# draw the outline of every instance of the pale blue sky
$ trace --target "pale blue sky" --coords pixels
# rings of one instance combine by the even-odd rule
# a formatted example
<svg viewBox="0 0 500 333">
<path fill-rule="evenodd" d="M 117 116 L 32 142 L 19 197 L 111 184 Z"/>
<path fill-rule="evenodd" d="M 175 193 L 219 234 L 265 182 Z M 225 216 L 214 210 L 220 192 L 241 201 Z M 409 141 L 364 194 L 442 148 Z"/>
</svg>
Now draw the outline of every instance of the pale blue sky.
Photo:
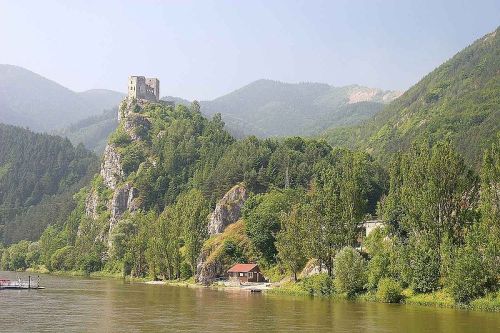
<svg viewBox="0 0 500 333">
<path fill-rule="evenodd" d="M 126 76 L 133 74 L 160 77 L 162 94 L 203 100 L 217 97 L 256 79 L 265 78 L 289 82 L 317 81 L 339 86 L 354 83 L 387 89 L 407 89 L 424 75 L 481 36 L 495 29 L 500 23 L 500 0 L 405 1 L 401 0 L 331 1 L 155 1 L 151 0 L 119 1 L 36 1 L 0 0 L 0 62 L 22 66 L 78 91 L 94 88 L 104 88 L 126 91 Z"/>
</svg>

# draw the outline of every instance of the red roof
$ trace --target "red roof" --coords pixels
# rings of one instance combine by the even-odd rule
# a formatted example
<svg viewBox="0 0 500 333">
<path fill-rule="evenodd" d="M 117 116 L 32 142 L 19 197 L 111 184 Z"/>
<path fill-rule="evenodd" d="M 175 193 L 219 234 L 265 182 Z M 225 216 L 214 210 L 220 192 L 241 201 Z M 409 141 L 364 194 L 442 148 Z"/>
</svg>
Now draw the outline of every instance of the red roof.
<svg viewBox="0 0 500 333">
<path fill-rule="evenodd" d="M 257 267 L 257 264 L 236 264 L 227 271 L 230 272 L 248 272 Z"/>
</svg>

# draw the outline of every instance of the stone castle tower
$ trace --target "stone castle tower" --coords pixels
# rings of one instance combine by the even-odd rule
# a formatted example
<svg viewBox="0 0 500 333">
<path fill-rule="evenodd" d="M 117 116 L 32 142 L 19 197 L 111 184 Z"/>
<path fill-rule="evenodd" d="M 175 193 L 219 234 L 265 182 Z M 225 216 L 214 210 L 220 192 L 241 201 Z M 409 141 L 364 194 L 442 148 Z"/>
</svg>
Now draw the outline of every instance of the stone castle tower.
<svg viewBox="0 0 500 333">
<path fill-rule="evenodd" d="M 134 98 L 138 100 L 147 100 L 156 102 L 160 100 L 159 91 L 160 86 L 158 78 L 146 78 L 143 76 L 130 76 L 128 84 L 128 99 L 133 99 Z"/>
</svg>

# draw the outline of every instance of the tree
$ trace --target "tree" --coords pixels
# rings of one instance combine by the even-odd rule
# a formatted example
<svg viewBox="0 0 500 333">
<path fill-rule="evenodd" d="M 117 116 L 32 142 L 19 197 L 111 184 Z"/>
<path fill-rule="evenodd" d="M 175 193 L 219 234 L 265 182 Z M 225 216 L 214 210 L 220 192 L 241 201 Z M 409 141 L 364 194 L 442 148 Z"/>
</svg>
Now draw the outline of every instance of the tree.
<svg viewBox="0 0 500 333">
<path fill-rule="evenodd" d="M 281 220 L 281 228 L 276 237 L 276 246 L 278 253 L 278 258 L 282 265 L 292 272 L 295 282 L 297 279 L 297 272 L 303 267 L 307 260 L 304 242 L 305 236 L 306 235 L 304 222 L 300 213 L 298 206 L 294 206 L 290 213 L 282 213 Z"/>
<path fill-rule="evenodd" d="M 336 289 L 338 292 L 347 294 L 347 296 L 352 296 L 363 289 L 366 282 L 366 263 L 362 256 L 353 247 L 345 247 L 335 256 L 335 277 L 334 281 Z"/>
<path fill-rule="evenodd" d="M 275 245 L 275 237 L 280 229 L 280 217 L 283 212 L 288 212 L 293 204 L 301 196 L 299 191 L 288 189 L 290 190 L 273 190 L 268 193 L 255 196 L 247 200 L 244 206 L 243 213 L 243 217 L 246 222 L 246 232 L 252 244 L 264 260 L 270 263 L 276 262 L 276 257 L 277 251 Z"/>
<path fill-rule="evenodd" d="M 196 271 L 196 265 L 197 259 L 207 235 L 207 226 L 209 210 L 208 204 L 201 191 L 193 189 L 183 195 L 181 195 L 176 205 L 180 211 L 181 222 L 183 226 L 183 237 L 186 256 L 192 272 Z"/>
</svg>

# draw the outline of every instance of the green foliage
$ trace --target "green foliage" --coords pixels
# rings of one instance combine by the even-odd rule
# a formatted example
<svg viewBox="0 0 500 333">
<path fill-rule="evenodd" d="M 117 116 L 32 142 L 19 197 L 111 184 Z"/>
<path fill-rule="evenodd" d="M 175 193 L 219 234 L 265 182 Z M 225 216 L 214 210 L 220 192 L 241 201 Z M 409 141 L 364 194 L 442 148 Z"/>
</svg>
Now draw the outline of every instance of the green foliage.
<svg viewBox="0 0 500 333">
<path fill-rule="evenodd" d="M 432 143 L 448 138 L 471 165 L 479 166 L 482 150 L 486 148 L 500 130 L 500 113 L 497 108 L 500 103 L 500 78 L 497 73 L 500 69 L 500 27 L 495 31 L 479 39 L 430 73 L 368 121 L 356 127 L 327 130 L 324 135 L 330 143 L 351 148 L 368 149 L 377 157 L 384 161 L 391 153 L 408 149 L 415 140 L 428 138 Z"/>
<path fill-rule="evenodd" d="M 295 280 L 297 280 L 297 272 L 304 266 L 307 261 L 307 254 L 304 242 L 307 234 L 306 225 L 297 207 L 293 207 L 290 213 L 282 213 L 281 220 L 281 230 L 277 233 L 275 245 L 278 253 L 279 262 L 287 269 L 292 272 Z"/>
<path fill-rule="evenodd" d="M 362 256 L 353 247 L 344 247 L 335 257 L 335 277 L 334 279 L 336 292 L 345 293 L 348 297 L 352 296 L 358 292 L 362 291 L 366 283 L 366 263 Z"/>
<path fill-rule="evenodd" d="M 48 224 L 57 224 L 62 225 L 74 207 L 72 195 L 88 181 L 90 177 L 97 169 L 98 160 L 95 155 L 86 150 L 81 146 L 73 147 L 69 140 L 45 134 L 34 133 L 28 130 L 11 126 L 0 124 L 0 233 L 0 238 L 6 245 L 24 239 L 36 240 Z"/>
<path fill-rule="evenodd" d="M 412 239 L 412 242 L 409 247 L 409 261 L 408 265 L 410 269 L 410 285 L 415 291 L 422 292 L 428 292 L 436 290 L 439 286 L 440 270 L 439 252 L 436 251 L 438 244 L 431 237 L 425 236 L 421 236 L 421 238 L 416 239 Z"/>
<path fill-rule="evenodd" d="M 402 298 L 402 289 L 398 281 L 390 278 L 382 278 L 378 283 L 376 296 L 379 301 L 386 303 L 399 303 Z"/>
<path fill-rule="evenodd" d="M 264 260 L 271 263 L 275 263 L 277 251 L 275 244 L 275 235 L 280 231 L 280 220 L 281 214 L 290 210 L 293 202 L 297 200 L 298 192 L 293 190 L 272 190 L 271 192 L 255 196 L 246 201 L 243 211 L 243 216 L 246 223 L 246 232 L 254 247 Z"/>
<path fill-rule="evenodd" d="M 302 289 L 306 291 L 309 295 L 314 296 L 320 296 L 327 297 L 335 295 L 335 287 L 333 279 L 327 274 L 322 273 L 320 274 L 316 274 L 309 277 L 304 278 L 300 280 L 299 285 Z"/>
<path fill-rule="evenodd" d="M 75 256 L 73 250 L 73 246 L 66 246 L 55 251 L 51 257 L 50 262 L 50 266 L 52 270 L 61 271 L 66 270 L 70 270 L 74 268 L 75 262 L 74 264 Z"/>
<path fill-rule="evenodd" d="M 131 143 L 131 139 L 130 135 L 126 132 L 123 126 L 119 126 L 113 133 L 109 138 L 109 143 L 117 147 L 124 147 Z"/>
</svg>

